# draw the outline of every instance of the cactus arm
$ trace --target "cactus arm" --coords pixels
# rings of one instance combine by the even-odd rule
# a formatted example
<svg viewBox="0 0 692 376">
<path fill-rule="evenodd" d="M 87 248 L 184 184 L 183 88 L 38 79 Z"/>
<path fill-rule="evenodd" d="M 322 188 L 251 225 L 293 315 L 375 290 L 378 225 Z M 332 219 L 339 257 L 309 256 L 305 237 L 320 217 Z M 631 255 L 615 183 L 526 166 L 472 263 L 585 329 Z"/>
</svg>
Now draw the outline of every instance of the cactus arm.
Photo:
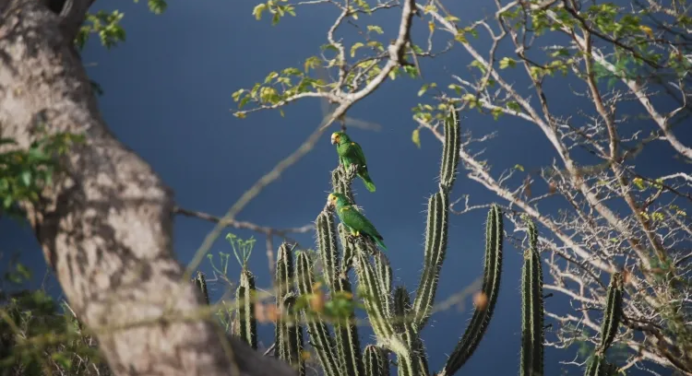
<svg viewBox="0 0 692 376">
<path fill-rule="evenodd" d="M 542 270 L 537 245 L 538 236 L 535 224 L 529 220 L 528 225 L 529 242 L 530 246 L 524 254 L 524 263 L 522 271 L 522 339 L 520 372 L 521 376 L 543 376 L 543 311 Z"/>
<path fill-rule="evenodd" d="M 207 305 L 210 303 L 207 286 L 206 280 L 203 273 L 199 271 L 198 271 L 197 275 L 192 281 L 197 287 L 202 295 L 204 301 Z"/>
<path fill-rule="evenodd" d="M 411 305 L 408 292 L 404 286 L 399 286 L 395 289 L 394 296 L 394 315 L 393 320 L 395 329 L 402 334 L 404 340 L 410 349 L 415 360 L 418 364 L 418 368 L 420 375 L 428 376 L 429 369 L 423 344 L 417 331 L 411 319 Z"/>
<path fill-rule="evenodd" d="M 275 335 L 276 350 L 275 354 L 282 360 L 293 366 L 297 370 L 299 376 L 305 376 L 305 365 L 302 357 L 303 345 L 303 337 L 302 328 L 299 324 L 299 317 L 297 312 L 293 309 L 296 300 L 296 296 L 293 292 L 294 269 L 292 257 L 289 247 L 285 242 L 279 248 L 277 255 L 277 260 L 275 284 L 277 291 L 277 309 L 281 314 L 277 316 Z"/>
<path fill-rule="evenodd" d="M 443 156 L 440 173 L 440 185 L 448 190 L 450 190 L 455 181 L 457 168 L 459 162 L 460 140 L 460 120 L 459 115 L 452 106 L 444 122 L 445 132 L 445 136 L 443 150 Z"/>
<path fill-rule="evenodd" d="M 447 207 L 445 205 L 447 194 L 442 192 L 438 192 L 429 199 L 428 209 L 423 272 L 421 276 L 413 306 L 413 313 L 415 311 L 414 322 L 420 331 L 422 329 L 430 315 L 435 297 L 436 291 L 438 285 L 439 275 L 446 251 L 446 232 L 448 217 Z"/>
<path fill-rule="evenodd" d="M 392 316 L 391 305 L 392 272 L 391 266 L 386 256 L 381 252 L 376 252 L 373 258 L 376 273 L 379 284 L 380 292 L 378 296 L 381 301 L 386 314 L 390 317 Z"/>
<path fill-rule="evenodd" d="M 357 327 L 355 321 L 355 313 L 351 311 L 348 317 L 337 319 L 334 325 L 335 331 L 337 354 L 339 358 L 343 376 L 364 376 L 363 360 L 360 353 L 360 344 Z M 340 278 L 336 281 L 335 290 L 341 292 L 352 293 L 348 276 L 344 276 L 347 278 Z"/>
<path fill-rule="evenodd" d="M 483 337 L 492 317 L 499 293 L 502 264 L 503 228 L 502 215 L 500 209 L 495 205 L 489 210 L 486 228 L 486 244 L 484 273 L 482 291 L 487 296 L 487 307 L 476 307 L 470 323 L 461 339 L 447 361 L 443 370 L 440 374 L 446 376 L 452 375 L 458 371 L 472 355 Z"/>
<path fill-rule="evenodd" d="M 303 315 L 307 324 L 307 330 L 317 354 L 326 376 L 339 376 L 340 372 L 337 359 L 334 352 L 335 348 L 334 340 L 325 324 L 318 313 L 309 312 L 308 309 L 302 309 Z M 312 293 L 312 288 L 314 284 L 314 278 L 309 254 L 305 252 L 298 252 L 296 257 L 297 271 L 297 288 L 300 295 L 306 296 Z"/>
<path fill-rule="evenodd" d="M 328 211 L 322 211 L 317 219 L 316 229 L 318 241 L 318 248 L 327 284 L 333 289 L 339 273 L 337 239 L 335 222 L 333 213 Z"/>
<path fill-rule="evenodd" d="M 384 305 L 379 297 L 381 282 L 368 259 L 366 251 L 362 246 L 357 245 L 354 260 L 360 288 L 368 297 L 364 300 L 364 305 L 368 314 L 368 318 L 379 341 L 387 348 L 397 355 L 398 365 L 397 369 L 400 376 L 418 376 L 418 364 L 414 361 L 409 348 L 394 330 L 391 319 L 385 310 Z"/>
<path fill-rule="evenodd" d="M 617 333 L 620 321 L 622 317 L 622 292 L 621 273 L 616 273 L 612 275 L 610 283 L 608 287 L 606 299 L 606 304 L 603 321 L 601 329 L 601 341 L 599 350 L 604 353 L 613 342 Z"/>
<path fill-rule="evenodd" d="M 240 280 L 236 295 L 237 307 L 237 311 L 236 315 L 238 322 L 237 333 L 240 338 L 255 350 L 257 349 L 257 332 L 256 321 L 254 312 L 255 284 L 254 276 L 246 269 L 241 270 Z"/>
</svg>

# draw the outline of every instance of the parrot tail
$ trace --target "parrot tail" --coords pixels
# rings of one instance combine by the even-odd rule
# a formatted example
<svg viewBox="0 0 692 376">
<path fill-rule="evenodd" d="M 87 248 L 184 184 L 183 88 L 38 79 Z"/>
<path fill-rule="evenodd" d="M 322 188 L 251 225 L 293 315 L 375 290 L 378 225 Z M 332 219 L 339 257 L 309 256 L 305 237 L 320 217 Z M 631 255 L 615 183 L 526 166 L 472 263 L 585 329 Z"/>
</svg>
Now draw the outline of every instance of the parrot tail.
<svg viewBox="0 0 692 376">
<path fill-rule="evenodd" d="M 387 250 L 387 248 L 383 242 L 383 238 L 381 237 L 374 237 L 374 239 L 377 245 L 379 245 L 383 250 Z"/>
<path fill-rule="evenodd" d="M 376 187 L 369 175 L 368 171 L 366 170 L 358 174 L 360 176 L 364 183 L 368 191 L 372 192 L 376 192 Z"/>
</svg>

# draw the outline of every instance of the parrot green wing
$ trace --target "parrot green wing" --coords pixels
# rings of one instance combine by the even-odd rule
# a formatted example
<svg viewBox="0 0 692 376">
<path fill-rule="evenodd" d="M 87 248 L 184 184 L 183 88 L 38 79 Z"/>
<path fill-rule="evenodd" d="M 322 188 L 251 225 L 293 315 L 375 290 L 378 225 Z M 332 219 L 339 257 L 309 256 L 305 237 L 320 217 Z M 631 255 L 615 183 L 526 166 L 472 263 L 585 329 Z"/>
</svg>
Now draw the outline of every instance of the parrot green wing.
<svg viewBox="0 0 692 376">
<path fill-rule="evenodd" d="M 350 206 L 345 206 L 338 210 L 337 213 L 342 223 L 349 227 L 354 232 L 359 232 L 363 235 L 367 235 L 384 249 L 386 249 L 383 243 L 383 237 L 369 220 L 361 213 L 357 211 L 354 207 L 349 205 Z"/>
<path fill-rule="evenodd" d="M 367 166 L 366 158 L 363 151 L 361 147 L 358 143 L 353 142 L 350 149 L 351 149 L 354 156 L 355 162 L 357 164 L 361 166 Z"/>
</svg>

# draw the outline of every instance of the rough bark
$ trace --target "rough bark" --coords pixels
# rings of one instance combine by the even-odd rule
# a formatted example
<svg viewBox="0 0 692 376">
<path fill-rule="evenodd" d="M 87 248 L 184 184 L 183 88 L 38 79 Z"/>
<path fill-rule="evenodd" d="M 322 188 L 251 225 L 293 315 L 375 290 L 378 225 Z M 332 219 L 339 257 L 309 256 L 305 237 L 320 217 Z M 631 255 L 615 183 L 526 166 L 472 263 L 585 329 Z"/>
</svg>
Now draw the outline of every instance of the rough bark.
<svg viewBox="0 0 692 376">
<path fill-rule="evenodd" d="M 231 339 L 224 348 L 225 338 L 209 320 L 161 320 L 161 316 L 191 315 L 200 307 L 201 299 L 189 281 L 182 281 L 183 269 L 172 254 L 173 195 L 147 163 L 117 140 L 104 123 L 85 72 L 71 42 L 91 0 L 72 0 L 70 9 L 57 16 L 41 0 L 0 0 L 0 132 L 27 147 L 36 136 L 36 126 L 42 121 L 51 133 L 66 131 L 86 134 L 86 143 L 73 149 L 64 160 L 65 173 L 56 178 L 54 187 L 45 191 L 39 204 L 26 206 L 30 220 L 48 263 L 54 271 L 70 304 L 80 319 L 91 328 L 112 328 L 96 331 L 100 346 L 112 370 L 119 375 L 206 375 L 294 375 L 288 366 L 254 352 L 239 341 Z M 232 357 L 223 349 L 231 349 Z M 147 325 L 134 324 L 149 321 Z"/>
</svg>

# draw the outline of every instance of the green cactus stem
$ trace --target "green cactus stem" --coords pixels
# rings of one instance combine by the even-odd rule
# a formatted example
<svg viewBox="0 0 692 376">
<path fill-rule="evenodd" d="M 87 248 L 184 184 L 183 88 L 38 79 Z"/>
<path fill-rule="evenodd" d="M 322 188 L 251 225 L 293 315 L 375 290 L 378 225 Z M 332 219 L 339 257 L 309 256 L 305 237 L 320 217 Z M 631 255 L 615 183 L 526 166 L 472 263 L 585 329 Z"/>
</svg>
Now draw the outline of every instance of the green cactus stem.
<svg viewBox="0 0 692 376">
<path fill-rule="evenodd" d="M 307 329 L 311 343 L 317 354 L 326 376 L 340 376 L 340 371 L 337 358 L 335 354 L 335 342 L 319 313 L 311 311 L 309 307 L 302 310 L 307 325 Z M 300 295 L 304 297 L 310 296 L 313 292 L 314 278 L 311 258 L 309 254 L 305 252 L 296 252 L 297 279 L 297 288 Z"/>
<path fill-rule="evenodd" d="M 336 342 L 337 355 L 339 359 L 342 372 L 341 374 L 347 376 L 358 376 L 365 375 L 360 351 L 360 344 L 358 332 L 355 319 L 355 314 L 352 310 L 346 317 L 338 317 L 335 322 L 334 327 Z M 335 292 L 351 294 L 351 286 L 347 276 L 336 280 Z"/>
<path fill-rule="evenodd" d="M 604 353 L 610 346 L 613 342 L 618 331 L 619 324 L 622 317 L 622 276 L 619 272 L 612 275 L 610 283 L 608 287 L 606 298 L 606 304 L 601 330 L 601 340 L 599 348 L 599 351 Z"/>
<path fill-rule="evenodd" d="M 379 297 L 381 283 L 369 260 L 365 249 L 360 244 L 356 246 L 355 262 L 354 262 L 359 281 L 359 290 L 365 294 L 364 303 L 373 330 L 378 338 L 386 347 L 397 355 L 398 365 L 397 369 L 400 376 L 419 376 L 418 369 L 418 364 L 412 356 L 410 349 L 398 334 L 394 330 L 391 319 L 386 312 L 384 305 Z"/>
<path fill-rule="evenodd" d="M 192 279 L 192 281 L 201 293 L 204 300 L 204 303 L 208 305 L 210 303 L 207 286 L 206 280 L 204 274 L 200 271 L 198 271 L 196 277 Z"/>
<path fill-rule="evenodd" d="M 354 247 L 348 240 L 349 233 L 345 226 L 340 222 L 337 227 L 340 242 L 343 251 L 342 256 L 342 271 L 341 269 L 342 274 L 347 274 L 352 266 L 353 261 Z"/>
<path fill-rule="evenodd" d="M 544 372 L 544 347 L 543 342 L 544 336 L 543 313 L 542 268 L 537 246 L 538 238 L 536 226 L 532 221 L 528 221 L 529 248 L 524 252 L 524 263 L 522 271 L 522 338 L 520 376 L 542 376 Z"/>
<path fill-rule="evenodd" d="M 275 292 L 277 299 L 277 306 L 282 300 L 288 292 L 292 291 L 292 287 L 294 282 L 294 269 L 293 260 L 289 245 L 286 243 L 282 243 L 279 248 L 277 254 L 275 276 Z"/>
<path fill-rule="evenodd" d="M 427 225 L 425 241 L 424 266 L 412 310 L 415 314 L 413 320 L 419 331 L 423 328 L 431 313 L 432 307 L 435 297 L 438 284 L 439 276 L 446 252 L 447 244 L 448 212 L 448 194 L 444 189 L 429 198 L 427 221 Z"/>
<path fill-rule="evenodd" d="M 617 367 L 607 362 L 604 355 L 598 354 L 594 354 L 589 362 L 585 372 L 585 376 L 614 376 L 618 374 L 618 370 Z"/>
<path fill-rule="evenodd" d="M 363 358 L 365 365 L 365 374 L 369 376 L 390 376 L 389 363 L 385 351 L 378 347 L 374 345 L 369 345 L 365 347 Z"/>
<path fill-rule="evenodd" d="M 335 285 L 340 269 L 338 259 L 338 252 L 336 226 L 333 213 L 328 211 L 322 211 L 318 217 L 316 223 L 316 229 L 319 251 L 326 283 L 331 287 Z"/>
<path fill-rule="evenodd" d="M 254 307 L 255 301 L 255 282 L 254 277 L 250 271 L 244 268 L 241 272 L 239 285 L 237 289 L 236 296 L 237 308 L 236 315 L 238 322 L 237 333 L 240 338 L 254 349 L 257 350 L 257 331 Z"/>
<path fill-rule="evenodd" d="M 306 371 L 304 361 L 302 356 L 303 348 L 303 335 L 302 328 L 299 324 L 299 318 L 297 313 L 294 309 L 296 298 L 295 294 L 291 293 L 287 293 L 281 301 L 281 313 L 277 319 L 275 339 L 276 343 L 276 349 L 275 353 L 279 358 L 292 366 L 297 372 L 299 376 L 304 376 Z"/>
<path fill-rule="evenodd" d="M 460 140 L 460 120 L 459 115 L 452 106 L 444 122 L 445 133 L 445 137 L 443 149 L 443 156 L 440 173 L 440 185 L 448 190 L 450 190 L 454 183 L 456 176 L 457 167 L 459 162 Z"/>
<path fill-rule="evenodd" d="M 494 204 L 489 211 L 486 226 L 486 243 L 483 282 L 481 290 L 487 300 L 483 306 L 477 306 L 470 322 L 464 334 L 449 358 L 443 370 L 439 375 L 444 376 L 452 375 L 458 371 L 472 355 L 483 337 L 492 317 L 499 293 L 502 264 L 503 230 L 503 223 L 501 210 Z"/>
<path fill-rule="evenodd" d="M 275 353 L 278 357 L 294 367 L 301 376 L 305 374 L 305 369 L 304 362 L 301 355 L 303 348 L 303 335 L 302 328 L 299 324 L 299 320 L 298 313 L 293 308 L 296 302 L 296 296 L 293 291 L 294 269 L 292 256 L 288 244 L 284 243 L 279 248 L 277 255 L 277 264 L 275 273 L 275 281 L 277 309 L 280 314 L 277 318 L 275 332 L 276 349 Z"/>
<path fill-rule="evenodd" d="M 393 324 L 395 329 L 402 334 L 404 340 L 410 349 L 414 358 L 418 363 L 419 374 L 427 376 L 429 373 L 429 369 L 423 344 L 411 318 L 411 305 L 408 292 L 404 286 L 399 286 L 395 289 L 394 296 L 394 311 Z"/>
<path fill-rule="evenodd" d="M 386 314 L 391 317 L 391 300 L 392 278 L 392 270 L 388 258 L 381 252 L 376 252 L 373 258 L 376 275 L 380 283 L 379 285 L 380 292 L 378 296 L 381 301 Z"/>
<path fill-rule="evenodd" d="M 350 180 L 347 175 L 340 167 L 332 171 L 332 182 L 333 190 L 339 193 L 345 194 L 351 202 L 355 203 L 351 187 L 352 177 Z"/>
</svg>

